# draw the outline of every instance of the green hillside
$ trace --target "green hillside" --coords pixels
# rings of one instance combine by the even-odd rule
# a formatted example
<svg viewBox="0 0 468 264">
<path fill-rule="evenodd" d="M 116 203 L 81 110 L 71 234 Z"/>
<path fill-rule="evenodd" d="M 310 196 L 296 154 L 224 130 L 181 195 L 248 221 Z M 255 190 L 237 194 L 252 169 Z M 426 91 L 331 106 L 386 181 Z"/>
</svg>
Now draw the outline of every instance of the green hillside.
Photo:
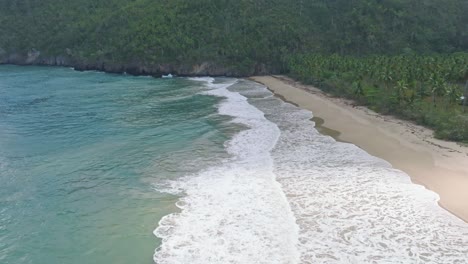
<svg viewBox="0 0 468 264">
<path fill-rule="evenodd" d="M 231 76 L 246 76 L 255 74 L 286 73 L 306 83 L 311 83 L 336 95 L 350 98 L 379 112 L 394 114 L 433 128 L 439 138 L 461 141 L 468 141 L 468 117 L 460 103 L 464 83 L 468 77 L 468 0 L 218 0 L 0 0 L 0 63 L 63 65 L 72 66 L 79 70 L 94 69 L 112 72 L 128 72 L 132 74 L 224 75 Z"/>
<path fill-rule="evenodd" d="M 181 63 L 186 64 L 206 62 L 214 62 L 234 68 L 247 75 L 255 64 L 266 64 L 269 71 L 284 71 L 284 58 L 293 53 L 312 52 L 360 55 L 379 53 L 392 54 L 406 52 L 428 53 L 435 52 L 450 52 L 468 50 L 468 3 L 463 0 L 316 0 L 196 0 L 74 0 L 0 0 L 0 51 L 3 55 L 15 53 L 24 54 L 33 49 L 40 51 L 42 56 L 71 56 L 77 60 L 90 63 L 98 61 L 119 64 L 140 64 Z"/>
</svg>

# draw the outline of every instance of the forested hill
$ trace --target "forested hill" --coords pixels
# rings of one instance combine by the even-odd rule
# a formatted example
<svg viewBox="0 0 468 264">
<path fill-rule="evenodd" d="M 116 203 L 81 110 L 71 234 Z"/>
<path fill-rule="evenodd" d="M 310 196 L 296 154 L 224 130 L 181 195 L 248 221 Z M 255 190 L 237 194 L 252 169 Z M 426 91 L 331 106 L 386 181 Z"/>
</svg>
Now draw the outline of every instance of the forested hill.
<svg viewBox="0 0 468 264">
<path fill-rule="evenodd" d="M 45 64 L 68 65 L 84 69 L 97 69 L 116 72 L 147 73 L 158 74 L 172 71 L 181 74 L 240 75 L 283 71 L 285 58 L 292 54 L 307 52 L 326 53 L 338 53 L 342 55 L 392 54 L 411 53 L 448 53 L 468 50 L 468 1 L 462 0 L 208 0 L 0 0 L 0 62 L 22 64 Z"/>
</svg>

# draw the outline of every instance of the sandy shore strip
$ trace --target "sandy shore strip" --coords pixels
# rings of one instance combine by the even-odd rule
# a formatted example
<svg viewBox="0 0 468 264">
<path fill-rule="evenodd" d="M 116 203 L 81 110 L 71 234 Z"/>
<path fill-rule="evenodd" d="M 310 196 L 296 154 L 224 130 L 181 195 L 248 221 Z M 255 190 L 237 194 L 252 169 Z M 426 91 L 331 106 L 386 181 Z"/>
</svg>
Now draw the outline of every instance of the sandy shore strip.
<svg viewBox="0 0 468 264">
<path fill-rule="evenodd" d="M 364 107 L 353 105 L 353 102 L 345 99 L 331 97 L 320 90 L 311 86 L 301 84 L 285 76 L 258 76 L 249 79 L 264 84 L 279 97 L 302 108 L 313 112 L 314 118 L 320 132 L 331 136 L 338 140 L 352 143 L 362 148 L 370 154 L 381 158 L 391 163 L 394 167 L 407 173 L 414 183 L 422 185 L 439 194 L 440 198 L 439 204 L 446 209 L 462 219 L 468 223 L 468 148 L 455 143 L 435 139 L 432 135 L 432 130 L 389 116 L 380 115 Z"/>
</svg>

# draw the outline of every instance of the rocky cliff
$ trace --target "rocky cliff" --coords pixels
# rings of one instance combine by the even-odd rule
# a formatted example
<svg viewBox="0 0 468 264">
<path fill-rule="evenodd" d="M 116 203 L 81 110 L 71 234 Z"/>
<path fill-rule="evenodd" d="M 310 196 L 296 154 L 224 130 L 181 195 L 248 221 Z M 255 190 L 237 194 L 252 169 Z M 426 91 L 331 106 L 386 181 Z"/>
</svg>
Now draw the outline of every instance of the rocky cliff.
<svg viewBox="0 0 468 264">
<path fill-rule="evenodd" d="M 113 73 L 126 73 L 134 75 L 150 75 L 156 77 L 160 77 L 167 74 L 174 74 L 178 76 L 213 76 L 242 77 L 256 75 L 262 75 L 279 72 L 277 69 L 269 69 L 266 65 L 257 63 L 242 68 L 209 61 L 194 63 L 169 63 L 151 64 L 140 61 L 136 61 L 128 63 L 119 63 L 106 60 L 95 60 L 76 57 L 67 49 L 65 55 L 51 56 L 42 54 L 41 51 L 34 49 L 22 53 L 18 52 L 9 53 L 0 48 L 0 64 L 29 65 L 37 65 L 60 66 L 72 67 L 77 71 L 95 70 Z"/>
</svg>

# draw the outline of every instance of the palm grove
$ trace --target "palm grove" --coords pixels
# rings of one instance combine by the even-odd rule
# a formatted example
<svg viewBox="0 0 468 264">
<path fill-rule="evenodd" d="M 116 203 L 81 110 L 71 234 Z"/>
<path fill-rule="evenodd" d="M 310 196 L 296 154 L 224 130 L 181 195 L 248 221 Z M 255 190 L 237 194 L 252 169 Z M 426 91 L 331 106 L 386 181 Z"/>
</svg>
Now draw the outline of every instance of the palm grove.
<svg viewBox="0 0 468 264">
<path fill-rule="evenodd" d="M 380 112 L 394 114 L 434 128 L 438 137 L 458 141 L 468 141 L 468 119 L 459 101 L 468 73 L 468 2 L 463 0 L 228 0 L 55 0 L 0 0 L 0 57 L 13 53 L 26 53 L 32 49 L 40 50 L 43 55 L 68 55 L 79 61 L 125 64 L 134 63 L 149 65 L 160 63 L 187 64 L 210 62 L 229 66 L 244 76 L 254 74 L 258 65 L 262 65 L 271 73 L 286 73 L 306 83 L 312 83 L 336 95 L 351 98 Z"/>
</svg>

